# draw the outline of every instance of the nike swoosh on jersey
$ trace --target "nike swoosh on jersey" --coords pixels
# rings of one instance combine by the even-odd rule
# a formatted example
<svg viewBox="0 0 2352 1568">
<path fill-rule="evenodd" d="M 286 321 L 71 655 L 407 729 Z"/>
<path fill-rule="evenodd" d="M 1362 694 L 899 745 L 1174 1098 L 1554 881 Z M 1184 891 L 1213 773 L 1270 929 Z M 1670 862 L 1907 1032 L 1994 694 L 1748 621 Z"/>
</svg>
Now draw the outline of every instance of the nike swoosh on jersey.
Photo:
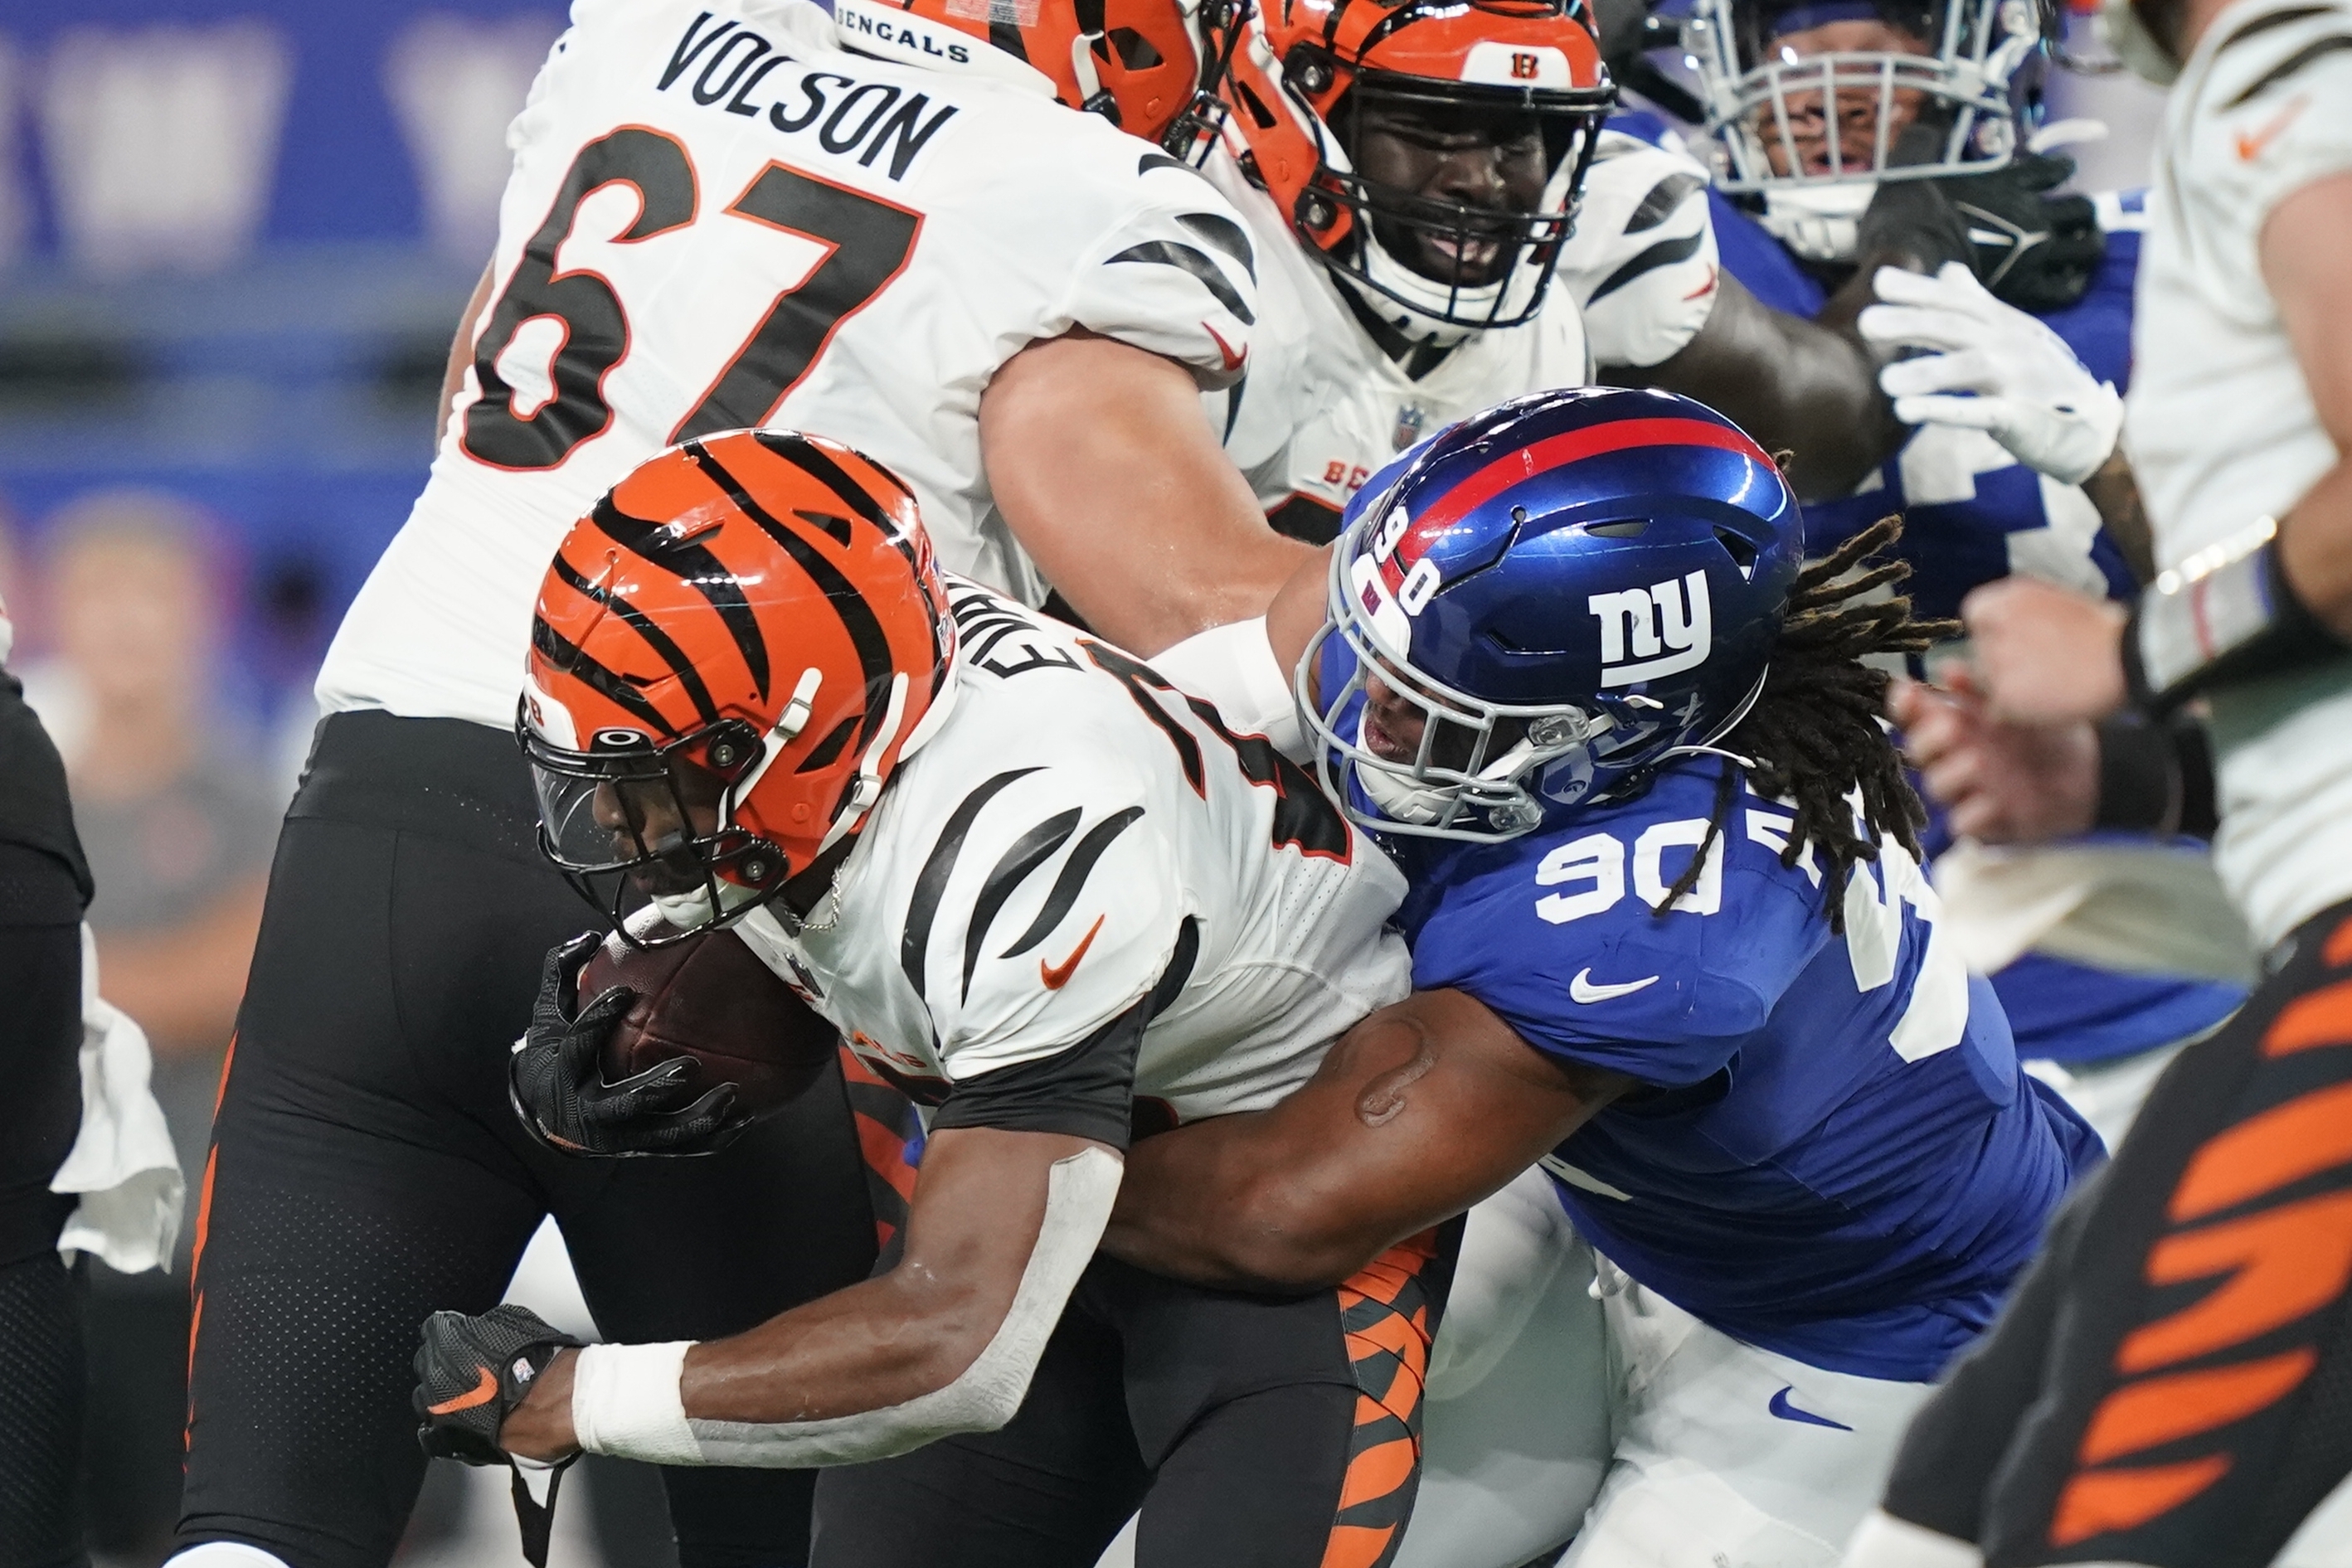
<svg viewBox="0 0 2352 1568">
<path fill-rule="evenodd" d="M 1591 1004 L 1629 995 L 1645 988 L 1657 981 L 1661 977 L 1655 974 L 1636 980 L 1622 983 L 1597 984 L 1591 980 L 1591 971 L 1589 967 L 1580 970 L 1571 980 L 1569 988 L 1571 998 L 1578 1003 Z"/>
<path fill-rule="evenodd" d="M 483 1406 L 498 1396 L 499 1385 L 497 1375 L 489 1369 L 482 1368 L 479 1374 L 479 1380 L 475 1387 L 446 1401 L 426 1406 L 428 1414 L 438 1416 L 452 1414 Z"/>
<path fill-rule="evenodd" d="M 1793 1391 L 1793 1385 L 1787 1385 L 1774 1395 L 1768 1403 L 1769 1413 L 1774 1416 L 1788 1421 L 1850 1432 L 1854 1429 L 1851 1427 L 1822 1416 L 1801 1409 L 1790 1403 L 1789 1397 Z"/>
<path fill-rule="evenodd" d="M 2252 162 L 2308 106 L 2308 97 L 2298 97 L 2265 125 L 2251 133 L 2242 131 L 2233 133 L 2237 158 L 2243 162 Z"/>
<path fill-rule="evenodd" d="M 1076 947 L 1061 965 L 1049 967 L 1041 956 L 1039 962 L 1041 981 L 1048 990 L 1058 990 L 1066 986 L 1087 951 L 1104 922 L 1106 915 L 1098 915 Z"/>
</svg>

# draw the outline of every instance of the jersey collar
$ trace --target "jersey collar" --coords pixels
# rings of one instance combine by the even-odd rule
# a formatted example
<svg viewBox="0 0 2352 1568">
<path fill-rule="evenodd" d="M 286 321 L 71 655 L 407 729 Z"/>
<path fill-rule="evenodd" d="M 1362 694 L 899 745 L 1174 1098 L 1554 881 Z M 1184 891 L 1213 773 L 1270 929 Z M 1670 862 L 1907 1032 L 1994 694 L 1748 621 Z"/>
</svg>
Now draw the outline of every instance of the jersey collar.
<svg viewBox="0 0 2352 1568">
<path fill-rule="evenodd" d="M 1052 80 L 1035 68 L 977 37 L 877 0 L 835 0 L 832 26 L 840 48 L 897 64 L 968 78 L 982 78 L 1015 90 L 1050 99 L 1055 96 Z"/>
</svg>

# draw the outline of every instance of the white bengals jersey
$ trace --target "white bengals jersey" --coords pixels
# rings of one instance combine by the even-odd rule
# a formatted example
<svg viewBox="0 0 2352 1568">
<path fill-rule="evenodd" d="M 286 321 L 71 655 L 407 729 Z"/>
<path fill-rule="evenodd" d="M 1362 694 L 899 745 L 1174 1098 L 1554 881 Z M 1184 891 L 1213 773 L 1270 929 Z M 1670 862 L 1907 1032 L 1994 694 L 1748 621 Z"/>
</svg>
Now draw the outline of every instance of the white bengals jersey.
<svg viewBox="0 0 2352 1568">
<path fill-rule="evenodd" d="M 2158 566 L 2169 569 L 2268 517 L 2283 517 L 2340 455 L 2316 411 L 2262 272 L 2258 245 L 2266 219 L 2283 198 L 2309 183 L 2352 169 L 2352 5 L 2343 0 L 2239 0 L 2212 22 L 2168 96 L 2140 265 L 2126 440 L 2153 528 Z M 2321 909 L 2352 895 L 2352 658 L 2323 668 L 2228 689 L 2213 696 L 2223 827 L 2216 843 L 2216 867 L 2261 942 L 2269 943 Z"/>
<path fill-rule="evenodd" d="M 763 908 L 735 928 L 877 1071 L 931 1104 L 984 1075 L 1068 1052 L 1144 1003 L 1153 1007 L 1134 1066 L 1133 1092 L 1144 1118 L 1187 1120 L 1270 1106 L 1310 1077 L 1332 1038 L 1411 990 L 1410 956 L 1387 921 L 1405 891 L 1401 873 L 1261 737 L 1231 736 L 1209 704 L 1180 695 L 1132 657 L 962 579 L 948 580 L 959 635 L 953 707 L 938 731 L 898 768 L 825 897 L 797 938 Z"/>
<path fill-rule="evenodd" d="M 1337 515 L 1364 481 L 1399 452 L 1445 425 L 1520 394 L 1588 383 L 1595 363 L 1649 365 L 1676 353 L 1703 326 L 1716 293 L 1716 249 L 1703 171 L 1687 158 L 1617 132 L 1602 133 L 1577 222 L 1540 313 L 1526 325 L 1473 334 L 1448 351 L 1391 357 L 1360 323 L 1332 277 L 1286 225 L 1275 204 L 1222 147 L 1211 155 L 1207 175 L 1247 221 L 1259 264 L 1259 313 L 1248 373 L 1238 385 L 1207 400 L 1213 418 L 1226 422 L 1226 448 L 1270 512 L 1299 500 Z"/>
<path fill-rule="evenodd" d="M 1247 351 L 1253 277 L 1236 217 L 1202 180 L 1106 121 L 1057 105 L 1042 74 L 970 38 L 888 60 L 849 51 L 837 24 L 807 0 L 574 0 L 572 17 L 509 133 L 515 156 L 477 348 L 425 492 L 348 615 L 319 680 L 323 706 L 511 724 L 537 586 L 566 527 L 656 450 L 696 435 L 752 425 L 808 430 L 870 453 L 910 485 L 943 563 L 1037 602 L 1045 585 L 991 507 L 976 424 L 981 394 L 1001 365 L 1025 346 L 1082 327 L 1181 361 L 1209 388 L 1231 379 Z"/>
</svg>

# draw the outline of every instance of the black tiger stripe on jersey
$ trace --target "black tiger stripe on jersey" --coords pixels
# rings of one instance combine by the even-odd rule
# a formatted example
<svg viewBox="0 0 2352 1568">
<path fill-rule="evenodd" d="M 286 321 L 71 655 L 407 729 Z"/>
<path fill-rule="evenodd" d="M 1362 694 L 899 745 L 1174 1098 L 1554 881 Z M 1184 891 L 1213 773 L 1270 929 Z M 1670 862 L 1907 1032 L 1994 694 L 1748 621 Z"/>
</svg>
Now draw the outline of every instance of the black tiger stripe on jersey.
<svg viewBox="0 0 2352 1568">
<path fill-rule="evenodd" d="M 2312 5 L 2284 10 L 2250 22 L 2217 47 L 2216 54 L 2233 47 L 2252 38 L 2284 26 L 2336 14 L 2335 6 Z"/>
<path fill-rule="evenodd" d="M 908 921 L 901 933 L 900 967 L 919 998 L 927 998 L 926 979 L 928 946 L 938 907 L 973 823 L 990 800 L 1016 780 L 1041 769 L 1034 766 L 999 772 L 972 789 L 950 815 L 924 863 L 910 894 Z"/>
<path fill-rule="evenodd" d="M 684 651 L 649 617 L 626 600 L 583 576 L 561 554 L 554 559 L 553 567 L 560 579 L 590 600 L 603 605 L 634 629 L 660 657 L 677 677 L 705 723 L 716 723 L 720 716 L 705 683 Z"/>
<path fill-rule="evenodd" d="M 624 513 L 609 495 L 599 502 L 590 516 L 600 530 L 625 549 L 685 580 L 707 600 L 721 618 L 747 664 L 759 695 L 766 697 L 770 676 L 769 652 L 756 616 L 733 573 L 709 549 L 667 531 L 667 524 L 658 524 Z"/>
<path fill-rule="evenodd" d="M 1627 234 L 1642 232 L 1657 226 L 1681 206 L 1689 195 L 1706 185 L 1705 177 L 1696 173 L 1685 172 L 1669 174 L 1655 183 L 1637 205 L 1622 230 Z"/>
<path fill-rule="evenodd" d="M 1664 241 L 1646 249 L 1612 273 L 1591 296 L 1587 305 L 1596 302 L 1649 272 L 1687 258 L 1697 252 L 1704 241 L 1705 234 L 1703 230 L 1679 239 Z"/>
<path fill-rule="evenodd" d="M 1256 277 L 1253 247 L 1244 229 L 1233 220 L 1215 214 L 1202 213 L 1178 214 L 1178 222 L 1207 244 L 1234 258 L 1255 282 Z"/>
<path fill-rule="evenodd" d="M 1152 241 L 1134 246 L 1109 259 L 1106 265 L 1147 264 L 1172 266 L 1196 277 L 1229 313 L 1244 324 L 1255 324 L 1254 312 L 1215 263 L 1207 255 L 1193 246 L 1171 241 Z"/>
<path fill-rule="evenodd" d="M 1075 845 L 1036 918 L 1013 946 L 1000 955 L 1001 958 L 1017 957 L 1038 946 L 1060 923 L 1073 907 L 1096 863 L 1119 834 L 1145 814 L 1143 806 L 1129 806 L 1096 825 Z"/>
<path fill-rule="evenodd" d="M 2239 108 L 2315 61 L 2330 54 L 2352 49 L 2352 35 L 2330 34 L 2314 40 L 2273 68 L 2221 107 L 2225 112 Z"/>
<path fill-rule="evenodd" d="M 865 597 L 845 574 L 797 532 L 769 513 L 698 438 L 684 444 L 684 448 L 699 468 L 810 577 L 838 617 L 858 657 L 865 688 L 866 712 L 859 729 L 860 737 L 873 735 L 887 704 L 893 671 L 887 634 Z"/>
<path fill-rule="evenodd" d="M 1036 825 L 1008 849 L 989 875 L 977 898 L 967 929 L 962 973 L 962 997 L 967 999 L 986 935 L 1004 903 L 1024 881 L 1069 838 L 1084 815 L 1080 808 L 1070 808 Z"/>
<path fill-rule="evenodd" d="M 548 660 L 658 732 L 668 727 L 668 722 L 637 687 L 619 674 L 608 669 L 557 632 L 543 618 L 534 616 L 531 636 L 533 646 Z"/>
</svg>

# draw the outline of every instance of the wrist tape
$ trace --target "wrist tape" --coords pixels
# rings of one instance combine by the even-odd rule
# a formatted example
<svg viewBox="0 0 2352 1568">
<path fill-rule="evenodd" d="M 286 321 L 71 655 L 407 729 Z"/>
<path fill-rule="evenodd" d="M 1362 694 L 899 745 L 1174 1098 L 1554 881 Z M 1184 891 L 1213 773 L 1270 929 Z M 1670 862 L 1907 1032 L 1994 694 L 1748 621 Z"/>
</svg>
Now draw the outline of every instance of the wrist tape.
<svg viewBox="0 0 2352 1568">
<path fill-rule="evenodd" d="M 2262 676 L 2343 653 L 2347 645 L 2300 601 L 2284 576 L 2277 555 L 2277 521 L 2267 517 L 2163 572 L 2139 601 L 2126 629 L 2122 651 L 2132 700 L 2146 711 L 2160 716 L 2214 685 Z"/>
</svg>

